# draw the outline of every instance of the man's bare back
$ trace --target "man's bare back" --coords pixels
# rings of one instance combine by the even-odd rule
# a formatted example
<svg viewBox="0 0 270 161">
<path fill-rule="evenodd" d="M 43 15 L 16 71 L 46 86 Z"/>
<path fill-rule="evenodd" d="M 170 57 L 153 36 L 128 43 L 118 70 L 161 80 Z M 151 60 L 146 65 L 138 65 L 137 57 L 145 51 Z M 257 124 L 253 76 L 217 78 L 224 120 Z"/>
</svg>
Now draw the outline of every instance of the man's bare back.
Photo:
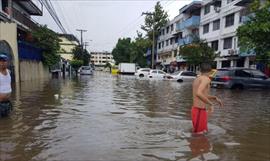
<svg viewBox="0 0 270 161">
<path fill-rule="evenodd" d="M 209 94 L 210 82 L 212 81 L 206 76 L 202 76 L 204 75 L 200 76 L 194 80 L 193 85 L 193 107 L 201 108 L 205 109 L 206 107 L 206 102 L 205 102 L 197 95 L 200 94 L 200 92 L 205 96 L 207 97 Z"/>
</svg>

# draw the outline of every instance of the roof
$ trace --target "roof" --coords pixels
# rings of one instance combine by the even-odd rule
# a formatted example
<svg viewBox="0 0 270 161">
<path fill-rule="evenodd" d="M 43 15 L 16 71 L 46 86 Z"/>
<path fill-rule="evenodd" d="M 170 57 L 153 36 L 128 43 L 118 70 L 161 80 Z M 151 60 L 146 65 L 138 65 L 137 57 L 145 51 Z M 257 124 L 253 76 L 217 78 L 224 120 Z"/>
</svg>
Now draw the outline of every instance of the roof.
<svg viewBox="0 0 270 161">
<path fill-rule="evenodd" d="M 72 34 L 58 34 L 59 37 L 64 37 L 70 41 L 75 41 L 79 43 L 79 40 Z"/>
<path fill-rule="evenodd" d="M 234 5 L 238 6 L 247 6 L 250 2 L 251 4 L 252 0 L 242 0 L 240 1 Z"/>
<path fill-rule="evenodd" d="M 186 5 L 179 10 L 180 14 L 183 13 L 190 13 L 194 11 L 195 10 L 197 10 L 201 8 L 202 6 L 202 2 L 200 1 L 193 1 L 193 2 L 187 5 Z"/>
<path fill-rule="evenodd" d="M 42 16 L 42 11 L 38 8 L 36 4 L 31 1 L 33 0 L 17 0 L 13 2 L 17 3 L 19 5 L 24 9 L 31 15 Z"/>
</svg>

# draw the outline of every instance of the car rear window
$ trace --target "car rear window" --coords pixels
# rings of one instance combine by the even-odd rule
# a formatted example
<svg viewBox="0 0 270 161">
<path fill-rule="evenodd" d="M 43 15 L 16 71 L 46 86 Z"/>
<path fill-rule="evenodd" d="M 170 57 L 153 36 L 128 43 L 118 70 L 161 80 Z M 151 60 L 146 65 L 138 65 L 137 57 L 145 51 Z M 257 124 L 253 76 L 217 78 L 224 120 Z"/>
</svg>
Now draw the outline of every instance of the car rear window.
<svg viewBox="0 0 270 161">
<path fill-rule="evenodd" d="M 229 74 L 229 70 L 218 70 L 216 74 L 216 76 L 219 76 L 217 77 L 222 76 L 228 76 Z"/>
<path fill-rule="evenodd" d="M 80 69 L 85 70 L 90 70 L 92 68 L 88 67 L 83 67 Z"/>
</svg>

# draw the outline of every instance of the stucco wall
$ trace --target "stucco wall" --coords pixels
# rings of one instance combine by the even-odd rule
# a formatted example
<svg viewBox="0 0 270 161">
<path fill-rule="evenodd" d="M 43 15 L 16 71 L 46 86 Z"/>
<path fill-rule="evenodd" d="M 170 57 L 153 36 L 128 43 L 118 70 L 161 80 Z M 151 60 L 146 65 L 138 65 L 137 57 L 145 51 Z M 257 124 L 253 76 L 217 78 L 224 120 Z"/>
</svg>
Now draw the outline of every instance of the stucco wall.
<svg viewBox="0 0 270 161">
<path fill-rule="evenodd" d="M 0 22 L 0 40 L 3 40 L 7 42 L 10 46 L 12 50 L 13 57 L 13 61 L 15 72 L 15 81 L 18 82 L 19 82 L 19 63 L 18 54 L 17 37 L 17 24 L 15 23 L 8 23 Z"/>
<path fill-rule="evenodd" d="M 25 81 L 32 80 L 41 79 L 50 77 L 50 74 L 48 68 L 43 65 L 42 62 L 34 61 L 22 60 L 24 61 L 20 61 L 20 77 L 21 81 Z"/>
</svg>

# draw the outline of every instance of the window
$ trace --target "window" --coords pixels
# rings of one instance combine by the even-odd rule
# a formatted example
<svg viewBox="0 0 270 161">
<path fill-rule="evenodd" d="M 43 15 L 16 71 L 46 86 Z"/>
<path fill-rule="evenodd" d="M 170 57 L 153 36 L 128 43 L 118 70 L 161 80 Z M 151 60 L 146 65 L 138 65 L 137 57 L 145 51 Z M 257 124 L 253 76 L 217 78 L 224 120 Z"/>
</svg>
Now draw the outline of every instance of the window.
<svg viewBox="0 0 270 161">
<path fill-rule="evenodd" d="M 161 47 L 161 43 L 159 43 L 158 46 L 159 50 Z"/>
<path fill-rule="evenodd" d="M 235 76 L 240 77 L 251 77 L 251 72 L 246 70 L 236 70 L 235 72 Z"/>
<path fill-rule="evenodd" d="M 224 41 L 224 49 L 231 49 L 232 47 L 232 37 L 228 37 L 230 38 L 225 38 Z"/>
<path fill-rule="evenodd" d="M 164 46 L 164 41 L 162 41 L 162 49 Z"/>
<path fill-rule="evenodd" d="M 267 79 L 268 77 L 260 71 L 256 70 L 252 70 L 252 75 L 253 73 L 254 78 L 263 79 Z"/>
<path fill-rule="evenodd" d="M 226 16 L 225 27 L 229 27 L 234 25 L 234 14 L 229 14 L 231 15 Z"/>
<path fill-rule="evenodd" d="M 150 73 L 157 74 L 157 71 L 153 71 Z"/>
<path fill-rule="evenodd" d="M 203 34 L 210 32 L 209 31 L 209 24 L 205 24 L 207 25 L 203 25 Z"/>
<path fill-rule="evenodd" d="M 167 35 L 169 32 L 169 28 L 170 30 L 169 25 L 166 30 Z"/>
<path fill-rule="evenodd" d="M 169 44 L 169 40 L 166 40 L 166 46 L 170 45 Z"/>
<path fill-rule="evenodd" d="M 227 4 L 233 2 L 235 0 L 227 0 Z"/>
<path fill-rule="evenodd" d="M 175 43 L 178 43 L 178 37 L 175 37 Z"/>
<path fill-rule="evenodd" d="M 196 76 L 198 75 L 192 72 L 182 72 L 181 76 Z"/>
<path fill-rule="evenodd" d="M 159 74 L 166 74 L 166 73 L 162 71 L 158 71 Z"/>
<path fill-rule="evenodd" d="M 174 29 L 174 25 L 172 23 L 171 27 L 171 31 L 175 30 Z"/>
<path fill-rule="evenodd" d="M 216 51 L 218 51 L 219 43 L 218 45 L 219 41 L 217 39 L 216 41 L 212 41 L 211 43 L 211 47 Z"/>
<path fill-rule="evenodd" d="M 173 43 L 173 38 L 171 38 L 170 41 L 170 45 L 174 44 Z"/>
<path fill-rule="evenodd" d="M 204 15 L 208 14 L 209 12 L 210 14 L 210 4 L 206 4 L 208 5 L 205 5 L 204 10 Z"/>
<path fill-rule="evenodd" d="M 165 35 L 165 29 L 162 29 L 162 35 Z"/>
<path fill-rule="evenodd" d="M 220 28 L 220 19 L 213 21 L 213 31 L 219 30 Z"/>
</svg>

